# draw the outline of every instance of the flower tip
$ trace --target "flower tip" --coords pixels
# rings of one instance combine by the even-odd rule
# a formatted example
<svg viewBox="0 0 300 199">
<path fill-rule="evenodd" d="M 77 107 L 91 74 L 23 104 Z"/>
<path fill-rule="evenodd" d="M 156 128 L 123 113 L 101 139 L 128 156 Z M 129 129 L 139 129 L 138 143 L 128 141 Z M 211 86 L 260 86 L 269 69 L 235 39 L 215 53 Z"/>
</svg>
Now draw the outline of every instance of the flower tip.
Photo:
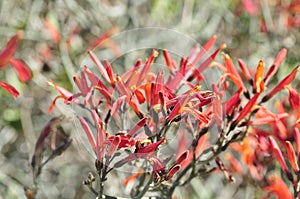
<svg viewBox="0 0 300 199">
<path fill-rule="evenodd" d="M 222 50 L 226 48 L 227 48 L 227 47 L 226 43 L 222 43 L 220 47 L 221 51 Z"/>
</svg>

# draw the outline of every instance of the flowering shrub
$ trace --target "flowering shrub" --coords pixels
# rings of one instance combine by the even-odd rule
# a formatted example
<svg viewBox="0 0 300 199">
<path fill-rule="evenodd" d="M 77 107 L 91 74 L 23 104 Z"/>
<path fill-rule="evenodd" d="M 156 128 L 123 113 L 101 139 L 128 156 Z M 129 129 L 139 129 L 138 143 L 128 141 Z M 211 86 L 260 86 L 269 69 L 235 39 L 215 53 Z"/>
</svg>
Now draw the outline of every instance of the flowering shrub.
<svg viewBox="0 0 300 199">
<path fill-rule="evenodd" d="M 297 156 L 300 152 L 299 124 L 300 120 L 299 95 L 295 88 L 290 85 L 295 78 L 300 66 L 295 67 L 288 75 L 274 86 L 271 85 L 272 80 L 286 56 L 287 50 L 283 49 L 279 52 L 271 66 L 266 68 L 264 61 L 259 60 L 255 72 L 248 68 L 242 59 L 238 60 L 239 70 L 226 52 L 222 55 L 223 63 L 215 61 L 216 57 L 227 45 L 221 44 L 212 54 L 206 55 L 216 41 L 215 35 L 201 49 L 195 45 L 188 57 L 182 57 L 180 63 L 176 63 L 167 50 L 153 50 L 145 62 L 140 59 L 127 71 L 123 74 L 118 74 L 107 60 L 100 61 L 93 51 L 88 51 L 89 57 L 98 69 L 99 75 L 88 66 L 84 66 L 80 74 L 74 76 L 74 80 L 79 92 L 72 93 L 52 81 L 48 82 L 61 94 L 53 100 L 48 113 L 52 113 L 56 100 L 62 98 L 67 105 L 72 104 L 84 110 L 84 116 L 82 111 L 77 111 L 77 117 L 95 155 L 95 165 L 98 176 L 99 188 L 95 189 L 93 185 L 95 178 L 91 173 L 84 182 L 101 199 L 105 194 L 104 185 L 111 172 L 123 171 L 129 174 L 123 185 L 135 184 L 130 193 L 132 198 L 140 198 L 145 195 L 171 198 L 176 188 L 187 184 L 195 177 L 204 176 L 221 171 L 230 183 L 235 183 L 235 174 L 250 182 L 255 182 L 268 192 L 267 198 L 273 194 L 281 198 L 293 198 L 288 188 L 290 180 L 294 188 L 294 197 L 297 198 L 299 191 L 299 169 Z M 203 71 L 215 67 L 221 72 L 217 81 L 210 85 L 210 90 L 203 90 L 202 85 L 208 77 L 203 75 Z M 288 90 L 289 96 L 274 103 L 278 113 L 271 112 L 268 104 L 272 103 L 276 95 L 283 90 Z M 272 168 L 269 163 L 274 161 L 274 158 L 278 160 L 279 164 L 287 178 L 282 178 L 276 174 L 272 174 Z M 161 54 L 164 58 L 166 69 L 156 68 L 155 61 Z M 172 146 L 176 148 L 174 153 L 169 153 Z M 278 143 L 284 146 L 282 151 L 279 147 Z"/>
</svg>

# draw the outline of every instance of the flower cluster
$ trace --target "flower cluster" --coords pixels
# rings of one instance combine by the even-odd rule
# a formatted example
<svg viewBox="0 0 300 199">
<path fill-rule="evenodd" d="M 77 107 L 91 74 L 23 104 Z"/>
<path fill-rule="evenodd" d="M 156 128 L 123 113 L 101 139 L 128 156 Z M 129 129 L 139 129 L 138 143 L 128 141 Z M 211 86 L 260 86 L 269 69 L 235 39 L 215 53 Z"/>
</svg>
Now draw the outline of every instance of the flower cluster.
<svg viewBox="0 0 300 199">
<path fill-rule="evenodd" d="M 249 167 L 250 173 L 254 180 L 260 181 L 267 170 L 261 158 L 274 152 L 289 179 L 293 178 L 274 139 L 270 137 L 270 143 L 264 136 L 273 136 L 285 141 L 291 138 L 287 122 L 283 121 L 288 115 L 283 110 L 283 105 L 278 105 L 279 113 L 275 114 L 270 111 L 263 105 L 268 102 L 281 90 L 288 89 L 290 95 L 289 99 L 291 106 L 296 113 L 293 129 L 297 132 L 299 121 L 299 94 L 289 85 L 295 78 L 300 66 L 297 67 L 274 87 L 268 90 L 271 81 L 278 70 L 286 55 L 286 49 L 281 50 L 270 67 L 266 68 L 265 64 L 261 59 L 253 73 L 242 60 L 238 60 L 239 70 L 228 54 L 223 54 L 223 63 L 214 61 L 220 51 L 227 47 L 223 43 L 209 55 L 207 55 L 216 41 L 215 35 L 201 48 L 195 46 L 188 57 L 182 57 L 178 65 L 167 50 L 161 50 L 167 69 L 155 68 L 155 60 L 160 54 L 160 50 L 152 50 L 147 60 L 143 63 L 141 59 L 137 60 L 133 67 L 123 74 L 116 74 L 108 60 L 100 61 L 92 51 L 87 51 L 100 76 L 88 66 L 84 66 L 82 71 L 73 78 L 78 89 L 77 93 L 72 93 L 49 80 L 49 85 L 53 86 L 60 94 L 53 102 L 49 109 L 51 114 L 57 99 L 62 98 L 66 104 L 73 104 L 89 111 L 90 117 L 77 116 L 95 154 L 96 160 L 96 168 L 100 178 L 100 188 L 98 196 L 103 197 L 103 185 L 108 173 L 113 170 L 128 165 L 133 165 L 138 168 L 137 172 L 124 181 L 124 185 L 140 181 L 137 186 L 131 193 L 132 197 L 142 197 L 147 191 L 157 191 L 159 185 L 161 194 L 168 196 L 172 195 L 176 187 L 187 183 L 195 177 L 205 175 L 214 171 L 222 171 L 224 175 L 230 182 L 235 182 L 232 171 L 242 176 L 246 174 L 237 159 L 230 153 L 225 153 L 225 159 L 229 164 L 222 160 L 222 152 L 228 149 L 240 153 L 242 157 L 242 162 Z M 202 71 L 217 67 L 222 72 L 215 83 L 211 85 L 211 90 L 202 90 L 201 86 L 206 79 Z M 288 158 L 296 172 L 299 170 L 291 142 L 287 141 Z M 176 138 L 176 153 L 165 156 L 161 155 L 163 148 L 173 143 L 172 137 Z M 271 125 L 271 132 L 256 129 L 256 125 Z M 214 141 L 208 140 L 208 136 L 215 137 Z M 231 91 L 235 92 L 227 99 L 226 97 Z M 216 166 L 208 164 L 212 161 L 216 161 Z M 94 130 L 90 127 L 92 122 Z"/>
</svg>

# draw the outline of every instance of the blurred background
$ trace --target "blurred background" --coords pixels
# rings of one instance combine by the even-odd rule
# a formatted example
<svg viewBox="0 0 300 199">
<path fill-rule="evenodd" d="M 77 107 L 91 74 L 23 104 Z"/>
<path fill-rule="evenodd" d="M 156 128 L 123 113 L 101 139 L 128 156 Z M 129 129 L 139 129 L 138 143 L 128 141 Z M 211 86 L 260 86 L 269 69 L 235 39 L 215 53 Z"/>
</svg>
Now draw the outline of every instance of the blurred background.
<svg viewBox="0 0 300 199">
<path fill-rule="evenodd" d="M 4 48 L 8 40 L 20 30 L 24 31 L 23 36 L 15 56 L 24 61 L 32 71 L 33 77 L 27 84 L 21 83 L 12 67 L 3 68 L 0 72 L 0 79 L 11 84 L 20 92 L 20 96 L 15 99 L 0 88 L 0 198 L 25 198 L 23 186 L 33 187 L 33 183 L 30 163 L 36 141 L 43 128 L 52 117 L 65 114 L 63 102 L 58 101 L 58 106 L 50 116 L 47 111 L 53 99 L 58 93 L 48 86 L 47 81 L 50 79 L 72 91 L 72 77 L 78 70 L 82 62 L 87 56 L 86 50 L 96 46 L 109 36 L 131 29 L 150 27 L 160 27 L 174 30 L 190 37 L 201 44 L 205 42 L 214 35 L 218 36 L 216 47 L 224 41 L 227 46 L 225 52 L 230 54 L 235 63 L 241 58 L 251 67 L 255 67 L 261 58 L 266 62 L 266 66 L 270 66 L 274 58 L 283 46 L 288 49 L 287 58 L 279 71 L 279 79 L 299 62 L 300 24 L 300 2 L 296 0 L 217 0 L 212 1 L 198 0 L 187 0 L 183 1 L 171 0 L 80 0 L 0 0 L 0 49 Z M 64 128 L 67 134 L 75 140 L 66 152 L 47 164 L 39 180 L 39 187 L 38 198 L 91 198 L 95 197 L 81 184 L 89 171 L 93 171 L 93 158 L 77 143 L 76 136 L 71 128 L 72 124 Z M 260 189 L 254 185 L 244 185 L 238 181 L 233 185 L 223 181 L 222 175 L 215 175 L 206 179 L 195 179 L 186 189 L 178 190 L 178 198 L 254 198 L 260 196 Z M 104 42 L 99 48 L 108 49 L 117 54 L 117 43 Z"/>
</svg>

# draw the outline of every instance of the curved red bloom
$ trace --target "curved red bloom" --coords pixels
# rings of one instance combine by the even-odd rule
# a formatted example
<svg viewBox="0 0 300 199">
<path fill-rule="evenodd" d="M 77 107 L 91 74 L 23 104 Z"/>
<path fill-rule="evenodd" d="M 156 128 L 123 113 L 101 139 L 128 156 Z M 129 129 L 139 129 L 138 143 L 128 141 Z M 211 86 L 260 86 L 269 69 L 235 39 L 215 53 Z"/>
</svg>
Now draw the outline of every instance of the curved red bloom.
<svg viewBox="0 0 300 199">
<path fill-rule="evenodd" d="M 14 87 L 7 83 L 0 81 L 0 86 L 13 96 L 14 98 L 18 97 L 19 93 Z"/>
</svg>

